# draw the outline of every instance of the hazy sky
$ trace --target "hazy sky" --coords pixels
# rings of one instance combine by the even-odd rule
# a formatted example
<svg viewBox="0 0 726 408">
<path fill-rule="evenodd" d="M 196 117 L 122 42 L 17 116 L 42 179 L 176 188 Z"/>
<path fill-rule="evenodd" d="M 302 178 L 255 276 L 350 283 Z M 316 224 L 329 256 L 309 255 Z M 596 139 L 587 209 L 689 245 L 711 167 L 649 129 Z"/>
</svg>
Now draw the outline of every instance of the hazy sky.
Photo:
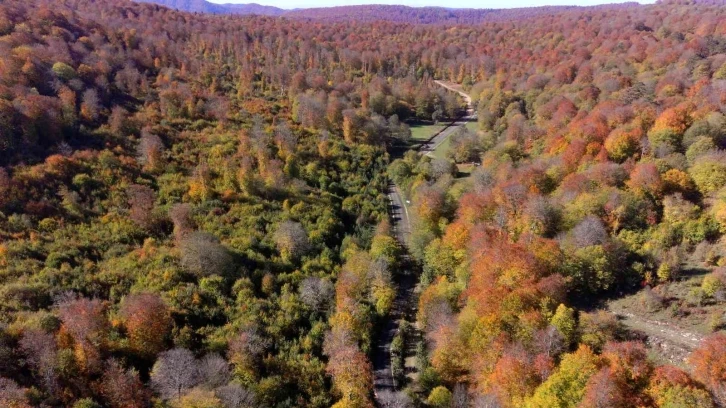
<svg viewBox="0 0 726 408">
<path fill-rule="evenodd" d="M 345 0 L 207 0 L 216 3 L 255 3 L 274 6 L 287 9 L 293 8 L 310 7 L 323 7 L 360 4 L 399 4 L 411 6 L 434 6 L 464 8 L 506 8 L 525 7 L 549 5 L 590 5 L 610 3 L 621 3 L 627 0 L 508 0 L 504 1 L 482 0 L 459 0 L 455 1 L 439 0 L 371 0 L 367 1 Z M 641 0 L 640 3 L 651 3 L 656 0 Z"/>
</svg>

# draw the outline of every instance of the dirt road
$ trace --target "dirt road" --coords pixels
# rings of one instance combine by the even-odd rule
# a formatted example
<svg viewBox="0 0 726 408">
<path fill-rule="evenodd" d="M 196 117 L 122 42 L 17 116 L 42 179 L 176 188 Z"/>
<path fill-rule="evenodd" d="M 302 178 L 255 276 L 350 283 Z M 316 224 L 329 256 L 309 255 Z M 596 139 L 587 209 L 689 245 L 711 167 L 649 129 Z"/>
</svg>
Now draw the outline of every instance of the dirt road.
<svg viewBox="0 0 726 408">
<path fill-rule="evenodd" d="M 469 122 L 476 120 L 476 114 L 473 108 L 471 97 L 462 90 L 458 85 L 446 83 L 442 81 L 433 81 L 437 84 L 445 88 L 458 93 L 463 97 L 467 104 L 466 113 L 451 123 L 443 130 L 418 148 L 421 153 L 430 155 L 434 151 L 445 141 L 450 137 L 458 130 L 460 126 L 464 126 Z"/>
<path fill-rule="evenodd" d="M 374 341 L 374 348 L 372 358 L 374 373 L 374 393 L 378 396 L 386 393 L 388 399 L 392 393 L 400 392 L 400 384 L 397 384 L 393 374 L 391 362 L 391 344 L 399 329 L 401 321 L 412 315 L 415 305 L 415 290 L 418 279 L 412 269 L 407 267 L 410 261 L 407 256 L 403 259 L 404 269 L 397 274 L 398 290 L 391 313 L 388 318 L 383 324 Z M 400 190 L 395 184 L 391 184 L 388 191 L 390 219 L 395 236 L 404 247 L 408 245 L 412 228 L 410 223 L 408 203 Z M 433 138 L 419 148 L 420 153 L 426 154 L 432 151 L 455 132 L 459 127 L 476 118 L 471 107 L 471 98 L 460 90 L 456 90 L 454 85 L 436 81 L 437 84 L 462 95 L 467 102 L 468 106 L 466 113 Z M 383 405 L 379 400 L 379 406 Z"/>
</svg>

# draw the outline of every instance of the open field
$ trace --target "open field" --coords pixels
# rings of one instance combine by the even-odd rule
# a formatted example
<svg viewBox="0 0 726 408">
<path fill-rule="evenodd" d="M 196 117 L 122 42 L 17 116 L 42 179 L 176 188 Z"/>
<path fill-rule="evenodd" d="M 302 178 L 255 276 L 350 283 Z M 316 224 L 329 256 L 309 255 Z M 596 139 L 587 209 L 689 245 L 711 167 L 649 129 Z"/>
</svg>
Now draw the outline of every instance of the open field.
<svg viewBox="0 0 726 408">
<path fill-rule="evenodd" d="M 411 136 L 412 140 L 417 141 L 424 141 L 429 139 L 437 133 L 442 130 L 446 127 L 445 123 L 434 124 L 430 122 L 429 123 L 423 122 L 417 122 L 419 123 L 409 124 L 411 132 Z"/>
<path fill-rule="evenodd" d="M 431 156 L 438 159 L 445 159 L 447 153 L 450 148 L 451 144 L 450 137 L 448 137 L 442 141 L 435 149 L 435 150 L 430 153 Z"/>
</svg>

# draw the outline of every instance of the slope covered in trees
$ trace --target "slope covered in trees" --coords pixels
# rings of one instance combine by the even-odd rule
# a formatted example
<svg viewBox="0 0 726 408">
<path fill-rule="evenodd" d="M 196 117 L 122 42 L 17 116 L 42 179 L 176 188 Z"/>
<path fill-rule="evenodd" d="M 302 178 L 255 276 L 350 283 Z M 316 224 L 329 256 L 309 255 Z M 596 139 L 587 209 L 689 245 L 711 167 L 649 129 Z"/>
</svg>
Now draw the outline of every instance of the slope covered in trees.
<svg viewBox="0 0 726 408">
<path fill-rule="evenodd" d="M 486 22 L 501 21 L 535 17 L 546 14 L 551 14 L 581 8 L 573 6 L 552 6 L 506 9 L 471 9 L 432 7 L 412 7 L 397 5 L 361 5 L 315 8 L 303 8 L 288 10 L 270 6 L 265 6 L 253 3 L 245 4 L 221 4 L 209 2 L 205 0 L 135 0 L 141 2 L 157 4 L 183 11 L 198 13 L 227 14 L 249 14 L 273 16 L 283 16 L 294 19 L 321 20 L 328 22 L 354 21 L 363 22 L 386 21 L 401 23 L 420 24 L 476 24 Z M 635 7 L 637 3 L 624 3 L 599 7 Z"/>
<path fill-rule="evenodd" d="M 480 406 L 530 407 L 573 406 L 712 406 L 724 403 L 720 363 L 701 359 L 724 343 L 722 334 L 706 340 L 683 366 L 694 370 L 692 375 L 670 366 L 657 367 L 642 344 L 630 338 L 613 314 L 578 312 L 573 306 L 592 308 L 596 301 L 643 286 L 642 307 L 668 307 L 673 316 L 700 312 L 700 305 L 715 301 L 713 331 L 722 330 L 723 301 L 721 269 L 726 257 L 720 209 L 726 184 L 724 158 L 726 74 L 725 8 L 715 3 L 690 4 L 671 2 L 650 7 L 565 13 L 520 24 L 495 24 L 470 41 L 465 56 L 478 55 L 481 60 L 454 64 L 441 77 L 465 84 L 478 102 L 478 131 L 463 130 L 451 141 L 450 161 L 477 161 L 481 164 L 466 183 L 454 183 L 452 168 L 441 161 L 411 155 L 393 163 L 388 172 L 407 190 L 414 204 L 413 254 L 422 261 L 424 290 L 419 302 L 419 322 L 425 329 L 429 354 L 420 364 L 422 378 L 419 391 L 430 401 L 469 401 Z M 695 268 L 714 270 L 688 299 L 675 297 L 668 286 Z"/>
<path fill-rule="evenodd" d="M 334 21 L 186 13 L 122 0 L 4 0 L 0 10 L 0 406 L 367 407 L 374 403 L 369 355 L 376 324 L 391 310 L 401 253 L 385 221 L 387 177 L 393 178 L 412 200 L 411 254 L 424 267 L 418 319 L 427 341 L 418 348 L 419 381 L 411 387 L 413 400 L 429 406 L 647 406 L 710 406 L 724 403 L 724 335 L 709 337 L 691 356 L 685 370 L 652 361 L 642 343 L 626 336 L 613 315 L 576 309 L 644 285 L 654 288 L 645 302 L 671 302 L 674 315 L 696 312 L 697 303 L 723 304 L 726 111 L 726 7 L 716 2 L 665 2 L 654 5 L 564 9 L 524 18 L 448 27 L 379 21 Z M 410 153 L 389 165 L 385 147 L 406 143 L 411 134 L 407 122 L 454 117 L 463 101 L 433 83 L 434 78 L 462 84 L 478 106 L 478 127 L 453 136 L 450 160 L 433 160 Z M 658 296 L 691 265 L 713 270 L 691 300 L 677 303 Z M 456 161 L 481 164 L 466 181 L 453 180 Z"/>
</svg>

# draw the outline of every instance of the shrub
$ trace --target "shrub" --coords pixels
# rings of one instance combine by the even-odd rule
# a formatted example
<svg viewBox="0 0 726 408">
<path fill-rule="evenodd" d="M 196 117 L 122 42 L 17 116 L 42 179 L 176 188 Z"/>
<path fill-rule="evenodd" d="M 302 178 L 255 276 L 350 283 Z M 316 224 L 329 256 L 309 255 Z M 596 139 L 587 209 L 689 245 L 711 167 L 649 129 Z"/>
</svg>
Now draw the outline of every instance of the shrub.
<svg viewBox="0 0 726 408">
<path fill-rule="evenodd" d="M 711 151 L 716 149 L 716 145 L 714 144 L 712 139 L 708 137 L 701 136 L 693 142 L 687 150 L 685 154 L 687 159 L 689 163 L 694 164 L 697 158 L 706 154 Z"/>
<path fill-rule="evenodd" d="M 693 287 L 689 292 L 687 296 L 687 300 L 689 304 L 700 306 L 703 305 L 706 296 L 702 288 L 698 287 Z"/>
<path fill-rule="evenodd" d="M 300 223 L 291 221 L 285 221 L 279 225 L 274 235 L 274 240 L 283 259 L 289 260 L 293 260 L 297 259 L 306 253 L 310 248 L 310 244 L 307 233 Z"/>
<path fill-rule="evenodd" d="M 651 131 L 648 135 L 648 139 L 651 145 L 652 149 L 657 151 L 659 149 L 665 148 L 675 152 L 681 148 L 681 135 L 680 135 L 672 129 L 668 128 L 666 129 Z"/>
<path fill-rule="evenodd" d="M 639 304 L 645 311 L 650 312 L 655 312 L 661 309 L 664 304 L 664 300 L 662 296 L 654 291 L 650 287 L 646 287 L 641 294 L 639 298 Z"/>
<path fill-rule="evenodd" d="M 452 401 L 452 394 L 447 388 L 442 386 L 438 386 L 432 390 L 427 399 L 426 402 L 429 406 L 436 408 L 450 408 Z"/>
<path fill-rule="evenodd" d="M 95 402 L 93 399 L 89 398 L 85 398 L 80 400 L 79 400 L 73 404 L 73 408 L 101 408 L 101 405 Z"/>
<path fill-rule="evenodd" d="M 636 154 L 640 148 L 638 133 L 633 131 L 615 130 L 608 137 L 605 141 L 604 146 L 609 156 L 613 161 L 622 162 Z"/>
<path fill-rule="evenodd" d="M 726 185 L 726 152 L 722 151 L 715 151 L 701 157 L 690 167 L 689 172 L 701 193 L 707 195 L 717 191 Z"/>
<path fill-rule="evenodd" d="M 228 276 L 235 270 L 234 260 L 232 256 L 224 246 L 220 244 L 218 239 L 212 235 L 204 232 L 194 232 L 189 234 L 180 241 L 180 248 L 182 265 L 191 273 L 198 277 L 202 277 L 211 275 Z"/>
<path fill-rule="evenodd" d="M 53 73 L 61 79 L 68 81 L 76 77 L 76 72 L 74 68 L 65 63 L 61 62 L 56 62 L 52 67 Z"/>
<path fill-rule="evenodd" d="M 705 276 L 701 284 L 701 288 L 703 292 L 706 296 L 713 297 L 718 291 L 722 290 L 726 287 L 726 283 L 724 282 L 724 278 L 722 273 L 714 272 L 710 274 Z"/>
</svg>

